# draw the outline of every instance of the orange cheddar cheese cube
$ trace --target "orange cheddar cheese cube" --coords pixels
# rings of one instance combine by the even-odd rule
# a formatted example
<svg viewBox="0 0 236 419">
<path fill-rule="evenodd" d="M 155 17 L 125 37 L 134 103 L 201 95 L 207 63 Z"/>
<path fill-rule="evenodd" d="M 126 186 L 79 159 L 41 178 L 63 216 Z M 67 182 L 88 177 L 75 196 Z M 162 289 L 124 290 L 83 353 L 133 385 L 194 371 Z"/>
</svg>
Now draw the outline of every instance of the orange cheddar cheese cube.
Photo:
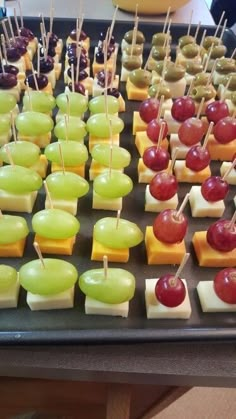
<svg viewBox="0 0 236 419">
<path fill-rule="evenodd" d="M 26 238 L 22 238 L 24 239 L 19 240 L 14 243 L 8 244 L 0 244 L 0 257 L 21 257 L 23 256 L 26 242 Z"/>
<path fill-rule="evenodd" d="M 31 166 L 31 169 L 35 170 L 41 177 L 41 178 L 45 178 L 47 173 L 48 161 L 45 155 L 43 154 L 41 155 L 40 156 L 38 162 Z"/>
<path fill-rule="evenodd" d="M 124 263 L 128 262 L 129 258 L 129 249 L 117 249 L 109 248 L 105 246 L 98 242 L 93 238 L 91 260 L 102 261 L 103 261 L 103 255 L 107 255 L 109 263 L 110 262 L 119 262 Z"/>
<path fill-rule="evenodd" d="M 109 144 L 118 145 L 119 147 L 120 143 L 120 135 L 118 134 L 116 134 L 112 136 L 112 139 L 108 138 L 97 137 L 90 135 L 89 138 L 89 151 L 91 152 L 94 146 L 94 145 L 99 144 Z"/>
<path fill-rule="evenodd" d="M 71 172 L 81 176 L 81 177 L 85 177 L 85 164 L 81 164 L 83 165 L 75 166 L 65 166 L 65 170 L 69 172 Z M 52 172 L 62 171 L 63 169 L 63 167 L 62 166 L 55 163 L 52 163 L 51 166 L 51 172 L 54 173 Z"/>
<path fill-rule="evenodd" d="M 144 152 L 146 149 L 155 145 L 148 137 L 146 133 L 146 131 L 139 131 L 137 132 L 136 133 L 135 140 L 135 144 L 138 151 L 141 157 L 142 157 Z M 169 143 L 167 139 L 168 138 L 164 138 L 161 144 L 161 148 L 162 147 L 168 151 Z"/>
<path fill-rule="evenodd" d="M 131 100 L 142 101 L 148 98 L 148 87 L 142 88 L 137 87 L 131 82 L 129 78 L 128 79 L 126 85 L 126 90 L 128 99 Z"/>
<path fill-rule="evenodd" d="M 89 171 L 89 178 L 90 180 L 94 180 L 98 175 L 105 171 L 109 170 L 110 169 L 106 166 L 102 165 L 98 162 L 96 160 L 92 159 L 92 160 Z M 115 170 L 122 173 L 124 171 L 121 169 L 119 170 Z M 114 169 L 113 170 L 114 172 Z"/>
<path fill-rule="evenodd" d="M 198 172 L 195 172 L 187 168 L 185 164 L 185 161 L 179 161 L 179 160 L 175 162 L 174 171 L 177 181 L 181 182 L 192 183 L 203 183 L 207 178 L 211 176 L 211 171 L 209 166 L 208 166 L 204 169 Z"/>
<path fill-rule="evenodd" d="M 35 234 L 35 240 L 39 245 L 40 249 L 42 253 L 51 254 L 68 255 L 72 255 L 73 249 L 74 244 L 76 239 L 74 235 L 73 237 L 66 239 L 50 239 L 40 236 L 37 234 Z"/>
<path fill-rule="evenodd" d="M 150 183 L 153 178 L 158 172 L 152 170 L 147 167 L 144 163 L 142 158 L 139 158 L 138 165 L 138 182 L 141 183 Z M 168 171 L 171 165 L 171 161 L 169 161 L 168 168 L 164 170 L 161 171 L 165 172 Z"/>
<path fill-rule="evenodd" d="M 134 111 L 133 116 L 133 135 L 134 135 L 139 131 L 146 131 L 147 125 L 147 123 L 142 120 L 138 111 Z"/>
<path fill-rule="evenodd" d="M 19 140 L 31 142 L 37 145 L 41 148 L 44 148 L 50 143 L 51 139 L 51 132 L 48 132 L 50 133 L 44 135 L 30 136 L 20 135 L 22 134 L 18 133 L 18 138 Z"/>
<path fill-rule="evenodd" d="M 206 237 L 207 231 L 199 231 L 194 233 L 192 241 L 197 258 L 200 266 L 207 267 L 234 267 L 236 264 L 236 249 L 230 252 L 221 252 L 214 249 L 208 244 Z"/>
<path fill-rule="evenodd" d="M 214 136 L 212 135 L 211 134 L 207 146 L 212 160 L 229 161 L 231 161 L 235 152 L 236 148 L 236 139 L 227 144 L 221 144 L 215 140 Z"/>
<path fill-rule="evenodd" d="M 155 236 L 153 232 L 153 227 L 147 225 L 145 235 L 145 243 L 147 255 L 147 259 L 148 265 L 153 265 L 153 264 L 157 265 L 162 264 L 160 265 L 169 264 L 180 264 L 185 253 L 186 253 L 186 249 L 184 240 L 177 244 L 166 244 L 158 240 Z"/>
</svg>

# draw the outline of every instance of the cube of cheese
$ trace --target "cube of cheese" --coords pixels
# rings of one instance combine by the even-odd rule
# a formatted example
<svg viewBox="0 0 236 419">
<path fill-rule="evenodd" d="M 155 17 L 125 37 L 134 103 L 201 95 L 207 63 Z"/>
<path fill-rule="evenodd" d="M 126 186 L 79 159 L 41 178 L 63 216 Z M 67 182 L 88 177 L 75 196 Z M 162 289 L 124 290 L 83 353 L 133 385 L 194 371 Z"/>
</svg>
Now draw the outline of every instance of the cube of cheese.
<svg viewBox="0 0 236 419">
<path fill-rule="evenodd" d="M 217 295 L 214 290 L 214 285 L 213 281 L 200 281 L 197 286 L 197 290 L 201 306 L 203 312 L 209 312 L 213 313 L 218 312 L 236 312 L 236 304 L 230 304 L 226 303 L 220 299 Z"/>
<path fill-rule="evenodd" d="M 211 134 L 207 146 L 212 160 L 228 161 L 232 161 L 232 159 L 236 149 L 236 139 L 227 144 L 221 144 L 215 140 L 214 136 L 212 135 Z"/>
<path fill-rule="evenodd" d="M 212 248 L 208 243 L 206 237 L 206 231 L 199 231 L 194 233 L 192 241 L 197 258 L 200 266 L 209 267 L 234 267 L 236 264 L 236 249 L 230 252 L 220 252 Z"/>
<path fill-rule="evenodd" d="M 45 155 L 43 154 L 42 153 L 39 157 L 39 160 L 32 166 L 31 167 L 32 170 L 34 170 L 44 179 L 46 176 L 47 175 L 48 161 Z"/>
<path fill-rule="evenodd" d="M 85 301 L 85 313 L 89 315 L 97 315 L 116 316 L 120 316 L 126 318 L 128 317 L 129 309 L 129 303 L 128 301 L 120 304 L 109 304 L 98 301 L 90 297 L 86 296 Z"/>
<path fill-rule="evenodd" d="M 179 306 L 171 308 L 165 306 L 158 301 L 155 295 L 155 288 L 157 281 L 160 279 L 158 278 L 145 279 L 145 298 L 147 318 L 150 319 L 189 319 L 191 315 L 191 308 L 189 296 L 187 286 L 186 280 L 182 279 L 186 289 L 186 295 L 184 300 Z"/>
<path fill-rule="evenodd" d="M 225 205 L 223 200 L 222 200 L 215 202 L 210 202 L 206 201 L 202 195 L 200 186 L 192 186 L 191 190 L 190 191 L 189 201 L 191 209 L 192 215 L 194 217 L 218 217 L 216 218 L 222 217 L 223 214 L 225 209 Z"/>
<path fill-rule="evenodd" d="M 28 141 L 33 143 L 37 145 L 41 148 L 44 148 L 50 143 L 51 139 L 51 132 L 49 133 L 44 135 L 30 136 L 26 136 L 19 133 L 18 134 L 18 139 L 22 141 Z"/>
<path fill-rule="evenodd" d="M 145 211 L 152 212 L 160 212 L 166 209 L 176 209 L 178 205 L 178 195 L 176 194 L 170 199 L 169 200 L 161 201 L 154 198 L 151 194 L 149 185 L 147 185 L 145 191 Z"/>
<path fill-rule="evenodd" d="M 209 177 L 211 176 L 211 174 L 210 167 L 208 166 L 204 169 L 198 172 L 195 172 L 187 168 L 184 161 L 177 160 L 174 167 L 174 171 L 177 181 L 181 182 L 190 183 L 201 183 Z"/>
<path fill-rule="evenodd" d="M 185 91 L 186 87 L 186 81 L 184 77 L 183 78 L 179 80 L 174 82 L 168 81 L 165 82 L 166 86 L 169 87 L 171 94 L 172 98 L 176 98 L 179 97 L 184 96 Z"/>
<path fill-rule="evenodd" d="M 19 293 L 20 287 L 20 283 L 18 277 L 17 280 L 7 291 L 3 292 L 0 293 L 0 309 L 7 308 L 16 308 L 18 304 Z"/>
<path fill-rule="evenodd" d="M 34 241 L 36 241 L 39 245 L 41 252 L 47 254 L 71 255 L 72 255 L 73 249 L 74 243 L 75 245 L 76 238 L 74 235 L 73 237 L 66 239 L 51 239 L 39 236 L 38 234 L 35 234 L 35 238 Z"/>
<path fill-rule="evenodd" d="M 190 147 L 187 146 L 180 142 L 178 134 L 173 134 L 173 132 L 170 136 L 170 141 L 171 157 L 172 155 L 172 158 L 175 153 L 177 148 L 178 148 L 177 157 L 179 159 L 185 159 Z M 196 144 L 199 145 L 200 145 L 200 143 Z"/>
<path fill-rule="evenodd" d="M 122 197 L 118 198 L 106 198 L 102 197 L 99 195 L 93 190 L 93 195 L 92 208 L 95 209 L 106 210 L 117 211 L 122 209 L 122 205 L 123 201 Z"/>
<path fill-rule="evenodd" d="M 92 181 L 100 174 L 105 171 L 109 170 L 110 169 L 106 166 L 104 166 L 97 162 L 96 160 L 92 159 L 91 165 L 89 171 L 89 180 Z M 123 173 L 123 169 L 113 169 L 113 171 L 117 171 L 121 173 Z"/>
<path fill-rule="evenodd" d="M 74 304 L 74 285 L 73 287 L 63 292 L 50 296 L 42 296 L 37 294 L 33 294 L 27 291 L 27 295 L 26 300 L 28 305 L 32 311 L 46 310 L 59 309 L 64 309 L 73 308 Z"/>
<path fill-rule="evenodd" d="M 91 152 L 94 146 L 94 145 L 99 144 L 111 144 L 111 143 L 115 145 L 120 145 L 120 135 L 118 134 L 116 134 L 112 136 L 112 140 L 109 136 L 109 138 L 95 137 L 90 135 L 89 138 L 89 151 Z"/>
<path fill-rule="evenodd" d="M 177 134 L 181 125 L 181 123 L 177 121 L 172 117 L 171 110 L 166 110 L 164 114 L 164 119 L 167 123 L 168 127 L 168 131 L 170 134 L 175 133 Z"/>
<path fill-rule="evenodd" d="M 141 88 L 137 87 L 131 82 L 129 78 L 128 79 L 126 85 L 126 90 L 127 96 L 129 101 L 130 100 L 142 101 L 148 98 L 148 87 Z"/>
<path fill-rule="evenodd" d="M 143 156 L 143 154 L 146 148 L 153 147 L 151 146 L 155 145 L 148 137 L 146 133 L 146 131 L 139 131 L 137 132 L 136 133 L 135 140 L 135 144 L 140 155 L 141 156 Z M 162 140 L 161 147 L 162 147 L 168 151 L 169 143 L 166 137 Z"/>
<path fill-rule="evenodd" d="M 128 262 L 129 258 L 129 250 L 128 248 L 124 249 L 117 249 L 109 248 L 98 242 L 93 238 L 91 260 L 102 261 L 103 261 L 103 257 L 105 254 L 108 258 L 109 262 L 119 262 L 124 263 Z"/>
<path fill-rule="evenodd" d="M 51 202 L 50 202 L 47 196 L 45 202 L 45 207 L 46 209 L 50 209 L 51 208 L 51 204 L 52 201 L 53 207 L 53 208 L 57 209 L 61 209 L 75 216 L 77 213 L 78 199 L 74 198 L 75 199 L 62 199 L 54 198 L 51 196 Z"/>
<path fill-rule="evenodd" d="M 33 193 L 17 194 L 9 193 L 5 191 L 1 190 L 0 191 L 0 206 L 1 210 L 5 211 L 16 212 L 23 212 L 32 213 L 33 209 L 38 193 L 37 191 L 31 192 Z"/>
<path fill-rule="evenodd" d="M 159 241 L 154 235 L 152 226 L 147 226 L 145 236 L 145 243 L 147 255 L 147 261 L 149 265 L 155 264 L 157 265 L 162 264 L 160 265 L 171 264 L 180 264 L 185 253 L 186 253 L 186 249 L 185 245 L 184 240 L 177 244 L 167 244 Z"/>
<path fill-rule="evenodd" d="M 82 177 L 84 178 L 85 176 L 85 164 L 81 164 L 83 165 L 75 166 L 65 166 L 65 170 L 68 172 L 71 172 L 77 174 Z M 60 165 L 56 163 L 52 163 L 51 166 L 51 173 L 64 170 L 62 169 L 64 168 Z"/>
<path fill-rule="evenodd" d="M 0 257 L 21 257 L 23 256 L 26 242 L 26 238 L 19 240 L 14 243 L 8 244 L 0 244 Z"/>
<path fill-rule="evenodd" d="M 133 114 L 133 128 L 132 132 L 134 136 L 138 131 L 146 131 L 147 126 L 148 124 L 144 121 L 142 119 L 138 111 L 134 111 Z"/>
<path fill-rule="evenodd" d="M 228 184 L 232 185 L 236 185 L 236 170 L 235 168 L 231 170 L 227 177 L 227 180 Z M 231 165 L 231 162 L 223 162 L 220 168 L 220 173 L 222 178 L 227 171 Z"/>
<path fill-rule="evenodd" d="M 138 167 L 138 182 L 141 183 L 150 183 L 153 178 L 158 172 L 154 171 L 150 169 L 146 166 L 145 165 L 142 158 L 139 158 Z M 171 161 L 170 160 L 167 169 L 161 171 L 161 172 L 165 172 L 168 171 L 171 165 Z"/>
</svg>

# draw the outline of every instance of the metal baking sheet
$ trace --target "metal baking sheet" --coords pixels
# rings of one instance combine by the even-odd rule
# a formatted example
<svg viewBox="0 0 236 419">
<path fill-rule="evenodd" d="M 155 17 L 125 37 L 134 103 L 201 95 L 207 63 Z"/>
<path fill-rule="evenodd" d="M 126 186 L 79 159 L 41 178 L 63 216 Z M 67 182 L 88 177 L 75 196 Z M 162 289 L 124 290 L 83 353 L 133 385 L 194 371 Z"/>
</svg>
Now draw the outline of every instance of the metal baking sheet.
<svg viewBox="0 0 236 419">
<path fill-rule="evenodd" d="M 192 233 L 196 230 L 204 230 L 216 219 L 192 219 L 188 204 L 186 211 L 190 226 L 186 239 L 186 247 L 191 253 L 191 257 L 184 270 L 184 276 L 187 280 L 192 309 L 192 314 L 189 320 L 147 320 L 146 315 L 144 297 L 144 284 L 145 278 L 157 277 L 168 272 L 175 272 L 175 266 L 148 266 L 146 262 L 146 255 L 144 242 L 130 251 L 130 261 L 126 264 L 111 264 L 112 268 L 118 266 L 131 271 L 136 277 L 137 286 L 134 298 L 130 303 L 130 311 L 128 319 L 100 316 L 89 316 L 84 314 L 84 297 L 76 286 L 75 305 L 73 309 L 64 310 L 32 312 L 26 305 L 26 292 L 21 288 L 18 309 L 0 310 L 0 344 L 12 345 L 27 344 L 46 344 L 87 343 L 138 342 L 204 340 L 231 340 L 236 338 L 236 314 L 202 314 L 196 291 L 196 287 L 199 280 L 212 280 L 219 269 L 199 268 L 191 242 Z M 144 212 L 144 196 L 145 184 L 137 184 L 137 165 L 138 155 L 134 145 L 134 138 L 132 134 L 132 111 L 138 109 L 139 103 L 135 102 L 128 102 L 126 113 L 121 115 L 125 122 L 125 129 L 121 136 L 121 145 L 127 148 L 132 154 L 132 164 L 125 172 L 133 178 L 135 186 L 131 194 L 124 199 L 123 204 L 122 217 L 138 223 L 141 229 L 145 232 L 145 227 L 152 224 L 156 214 Z M 114 215 L 114 212 L 92 210 L 92 185 L 89 194 L 79 201 L 78 217 L 81 223 L 81 227 L 72 256 L 63 258 L 70 261 L 78 268 L 79 274 L 93 267 L 101 267 L 101 263 L 90 261 L 92 238 L 92 228 L 96 221 L 102 217 Z M 24 257 L 20 259 L 1 259 L 0 263 L 13 264 L 17 269 L 24 263 L 35 258 L 36 254 L 32 248 L 33 234 L 31 233 L 27 241 L 27 245 Z M 101 30 L 106 29 L 110 22 L 85 21 L 84 29 L 92 40 L 92 51 Z M 75 21 L 68 19 L 56 19 L 54 23 L 54 32 L 65 40 L 69 33 L 75 26 Z M 146 35 L 146 56 L 150 43 L 152 34 L 161 30 L 163 25 L 158 23 L 154 24 L 140 24 L 140 28 Z M 132 27 L 132 23 L 122 22 L 116 22 L 114 32 L 116 40 L 120 42 L 124 33 Z M 172 36 L 172 45 L 175 46 L 179 37 L 187 32 L 187 25 L 173 25 L 171 30 Z M 228 48 L 229 56 L 236 46 L 236 39 L 233 33 L 227 29 L 224 35 L 224 42 Z M 232 186 L 226 201 L 225 217 L 231 217 L 234 210 L 233 197 L 235 193 Z M 24 25 L 30 27 L 38 36 L 39 32 L 39 18 L 31 19 L 27 18 Z M 44 192 L 40 191 L 34 211 L 43 210 L 44 198 Z M 189 184 L 180 184 L 179 193 L 179 202 L 191 188 Z M 64 83 L 60 81 L 55 92 L 55 96 L 64 89 Z M 219 163 L 213 163 L 212 168 L 213 173 L 218 173 Z M 207 34 L 214 34 L 215 27 L 207 27 Z M 86 178 L 88 179 L 89 161 L 86 168 Z M 26 216 L 31 226 L 31 216 Z M 201 27 L 199 37 L 205 28 Z M 192 27 L 193 34 L 196 27 Z"/>
</svg>

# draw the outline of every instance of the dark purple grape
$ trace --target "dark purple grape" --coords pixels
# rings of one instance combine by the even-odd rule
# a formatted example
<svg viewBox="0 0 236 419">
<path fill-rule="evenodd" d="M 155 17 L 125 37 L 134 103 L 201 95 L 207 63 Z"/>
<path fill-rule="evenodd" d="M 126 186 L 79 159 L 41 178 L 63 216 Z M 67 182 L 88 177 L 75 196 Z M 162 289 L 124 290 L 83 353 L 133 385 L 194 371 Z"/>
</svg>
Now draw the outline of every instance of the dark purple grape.
<svg viewBox="0 0 236 419">
<path fill-rule="evenodd" d="M 50 36 L 49 41 L 49 45 L 53 46 L 51 47 L 56 47 L 59 39 L 57 35 L 55 33 L 51 33 Z"/>
<path fill-rule="evenodd" d="M 87 38 L 87 34 L 82 30 L 81 29 L 80 38 L 79 36 L 79 41 L 82 41 L 86 39 Z M 71 38 L 76 41 L 77 40 L 76 37 L 76 29 L 73 29 L 70 34 L 70 38 Z"/>
<path fill-rule="evenodd" d="M 28 46 L 29 42 L 29 39 L 23 36 L 15 36 L 15 44 L 18 45 L 22 45 L 22 44 L 26 46 Z"/>
<path fill-rule="evenodd" d="M 79 72 L 79 81 L 85 80 L 88 77 L 88 73 L 84 70 L 83 70 Z M 71 77 L 72 73 L 71 68 L 70 66 L 67 71 L 67 73 L 69 77 L 69 78 L 73 78 Z M 74 66 L 74 78 L 76 78 L 76 69 Z"/>
<path fill-rule="evenodd" d="M 119 93 L 118 89 L 114 88 L 110 88 L 107 90 L 107 94 L 115 97 L 118 99 L 120 95 L 120 91 Z"/>
<path fill-rule="evenodd" d="M 85 55 L 81 54 L 80 59 L 80 64 L 79 66 L 80 70 L 83 70 L 87 68 L 88 64 L 88 63 L 87 59 Z M 75 56 L 69 58 L 68 62 L 70 66 L 73 64 L 75 68 L 77 65 L 77 57 Z"/>
<path fill-rule="evenodd" d="M 25 54 L 26 52 L 27 54 L 27 48 L 24 42 L 19 40 L 17 42 L 13 42 L 12 40 L 11 45 L 10 49 L 11 48 L 14 48 L 18 50 L 21 55 L 21 56 Z"/>
<path fill-rule="evenodd" d="M 56 53 L 55 48 L 49 45 L 48 52 L 47 56 L 49 56 L 53 58 L 54 56 L 55 58 Z M 40 57 L 44 57 L 44 50 L 42 46 L 40 49 Z"/>
<path fill-rule="evenodd" d="M 20 30 L 20 35 L 29 39 L 29 40 L 33 40 L 34 39 L 34 35 L 32 31 L 30 29 L 23 27 L 21 27 Z"/>
<path fill-rule="evenodd" d="M 17 61 L 21 58 L 22 54 L 20 52 L 18 48 L 10 47 L 11 48 L 7 48 L 7 60 L 11 62 L 13 62 Z"/>
<path fill-rule="evenodd" d="M 77 45 L 76 43 L 72 43 L 68 45 L 67 48 L 67 53 L 71 50 L 73 50 L 74 55 L 75 54 L 77 49 Z M 85 55 L 86 57 L 87 53 L 87 52 L 85 48 L 80 46 L 81 48 L 81 54 Z"/>
<path fill-rule="evenodd" d="M 99 85 L 104 88 L 105 86 L 105 72 L 106 71 L 102 70 L 97 73 L 97 78 L 98 82 L 97 80 L 98 85 Z M 110 71 L 106 72 L 108 73 L 107 82 L 108 86 L 110 85 L 112 78 L 112 72 Z"/>
<path fill-rule="evenodd" d="M 44 73 L 42 74 L 48 73 L 54 69 L 54 61 L 52 57 L 48 56 L 46 60 L 43 58 L 40 59 L 40 73 Z"/>
<path fill-rule="evenodd" d="M 100 31 L 99 39 L 100 41 L 104 41 L 105 40 L 107 31 L 102 31 L 101 33 Z M 115 43 L 115 39 L 113 35 L 112 36 L 110 40 L 110 44 L 114 45 Z"/>
<path fill-rule="evenodd" d="M 76 81 L 74 84 L 74 88 L 76 93 L 81 93 L 79 94 L 85 95 L 85 88 L 83 84 L 79 82 L 77 84 Z M 68 88 L 69 86 L 70 91 L 73 91 L 72 87 L 72 83 L 69 83 Z"/>
<path fill-rule="evenodd" d="M 12 65 L 6 64 L 4 66 L 4 71 L 7 73 L 13 74 L 13 75 L 17 76 L 18 72 L 19 74 L 19 70 L 16 66 Z M 0 73 L 2 73 L 2 66 L 0 63 Z"/>
<path fill-rule="evenodd" d="M 35 76 L 35 77 L 37 81 L 38 87 L 41 90 L 47 86 L 48 85 L 48 81 L 47 77 L 42 74 L 37 75 L 36 73 Z M 30 74 L 27 78 L 26 80 L 28 81 L 29 87 L 33 89 L 33 90 L 37 90 L 37 87 L 36 89 L 34 78 L 32 74 Z"/>
<path fill-rule="evenodd" d="M 4 73 L 0 73 L 0 88 L 3 89 L 10 89 L 16 86 L 17 84 L 17 78 L 14 74 L 8 73 L 2 74 Z"/>
<path fill-rule="evenodd" d="M 99 48 L 95 56 L 95 59 L 98 64 L 104 64 L 104 54 L 103 50 Z M 107 55 L 107 59 L 109 59 L 111 55 L 111 54 L 108 50 Z"/>
</svg>

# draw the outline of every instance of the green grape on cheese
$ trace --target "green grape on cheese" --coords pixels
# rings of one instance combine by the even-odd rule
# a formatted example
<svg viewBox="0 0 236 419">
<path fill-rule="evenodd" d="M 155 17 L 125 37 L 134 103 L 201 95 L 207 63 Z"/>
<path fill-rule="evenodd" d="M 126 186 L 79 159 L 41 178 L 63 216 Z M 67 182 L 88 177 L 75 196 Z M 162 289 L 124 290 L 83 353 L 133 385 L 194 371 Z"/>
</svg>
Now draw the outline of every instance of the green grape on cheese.
<svg viewBox="0 0 236 419">
<path fill-rule="evenodd" d="M 49 175 L 46 179 L 47 185 L 52 198 L 65 199 L 77 199 L 87 194 L 89 190 L 89 185 L 87 181 L 82 177 L 76 174 L 71 172 L 67 172 L 63 173 L 62 171 L 58 171 Z"/>
<path fill-rule="evenodd" d="M 110 114 L 106 115 L 106 113 L 101 113 L 90 116 L 87 122 L 87 129 L 88 131 L 92 136 L 104 138 L 110 138 L 112 132 L 112 135 L 119 134 L 124 128 L 124 123 L 122 119 L 117 116 Z"/>
<path fill-rule="evenodd" d="M 41 112 L 28 111 L 20 114 L 16 117 L 16 127 L 20 134 L 22 135 L 29 136 L 44 135 L 50 132 L 53 128 L 53 121 L 51 117 Z"/>
<path fill-rule="evenodd" d="M 21 166 L 28 167 L 32 166 L 38 161 L 40 153 L 40 149 L 36 144 L 28 142 L 29 141 L 18 141 L 14 142 L 11 142 L 6 145 L 3 146 L 0 150 L 0 159 L 4 162 L 10 164 L 9 155 L 8 149 L 9 150 L 13 160 L 14 164 Z"/>
<path fill-rule="evenodd" d="M 120 219 L 117 226 L 117 219 L 114 217 L 106 217 L 101 219 L 95 224 L 94 229 L 94 239 L 105 246 L 110 248 L 119 249 L 128 248 L 133 247 L 139 244 L 143 239 L 143 233 L 136 224 L 124 219 Z"/>
<path fill-rule="evenodd" d="M 2 91 L 0 93 L 0 114 L 7 114 L 11 112 L 15 107 L 17 102 L 15 97 L 12 94 Z"/>
<path fill-rule="evenodd" d="M 58 121 L 54 129 L 54 133 L 57 138 L 61 140 L 66 140 L 66 139 L 74 141 L 79 141 L 83 140 L 86 134 L 87 134 L 85 121 L 83 121 L 78 117 L 71 116 L 68 118 L 67 129 L 66 126 L 65 119 L 63 118 Z"/>
<path fill-rule="evenodd" d="M 97 194 L 105 198 L 113 199 L 123 197 L 130 193 L 133 188 L 133 183 L 130 177 L 125 174 L 119 172 L 113 171 L 110 174 L 110 171 L 105 171 L 98 175 L 94 180 L 94 189 Z"/>
<path fill-rule="evenodd" d="M 30 93 L 23 96 L 23 109 L 26 111 L 33 111 L 42 113 L 47 114 L 52 112 L 56 105 L 56 99 L 50 94 L 46 92 L 42 91 L 30 91 Z"/>
<path fill-rule="evenodd" d="M 105 113 L 106 109 L 106 105 L 107 106 L 107 110 L 109 114 L 114 114 L 118 112 L 119 110 L 119 103 L 118 99 L 113 96 L 109 95 L 108 95 L 106 99 L 104 95 L 100 95 L 95 97 L 90 100 L 89 105 L 89 109 L 92 114 Z"/>
<path fill-rule="evenodd" d="M 52 143 L 47 146 L 46 147 L 44 152 L 48 160 L 49 160 L 61 166 L 61 157 L 58 143 L 60 143 L 64 162 L 65 166 L 78 166 L 83 164 L 87 161 L 88 157 L 88 152 L 86 146 L 82 143 L 74 141 L 69 140 L 67 141 L 61 141 Z"/>
<path fill-rule="evenodd" d="M 94 160 L 95 160 L 102 165 L 109 167 L 113 169 L 121 169 L 128 166 L 129 165 L 131 160 L 131 156 L 130 154 L 126 149 L 116 145 L 113 145 L 112 147 L 108 144 L 103 144 L 99 143 L 101 144 L 96 144 L 93 148 L 91 154 Z"/>
<path fill-rule="evenodd" d="M 0 244 L 11 244 L 23 239 L 28 235 L 29 231 L 29 229 L 26 221 L 23 217 L 4 214 L 0 218 Z"/>
<path fill-rule="evenodd" d="M 11 289 L 16 282 L 17 280 L 17 273 L 16 269 L 10 266 L 2 264 L 0 264 L 0 294 L 6 292 Z"/>
<path fill-rule="evenodd" d="M 39 174 L 33 170 L 29 168 L 24 167 L 15 165 L 13 166 L 7 165 L 0 168 L 0 188 L 8 192 L 8 193 L 19 194 L 31 193 L 31 192 L 39 190 L 42 185 L 42 180 Z"/>
<path fill-rule="evenodd" d="M 87 97 L 79 93 L 75 92 L 70 92 L 66 93 L 62 93 L 56 97 L 56 103 L 60 110 L 63 114 L 67 114 L 68 112 L 68 107 L 69 109 L 69 114 L 72 116 L 78 116 L 83 115 L 86 111 L 88 107 L 88 101 Z"/>
<path fill-rule="evenodd" d="M 67 212 L 63 210 L 59 209 L 46 209 L 36 213 L 32 219 L 32 225 L 33 229 L 39 236 L 44 237 L 50 239 L 67 239 L 72 237 L 76 235 L 80 228 L 80 224 L 78 220 L 74 216 Z"/>
</svg>

